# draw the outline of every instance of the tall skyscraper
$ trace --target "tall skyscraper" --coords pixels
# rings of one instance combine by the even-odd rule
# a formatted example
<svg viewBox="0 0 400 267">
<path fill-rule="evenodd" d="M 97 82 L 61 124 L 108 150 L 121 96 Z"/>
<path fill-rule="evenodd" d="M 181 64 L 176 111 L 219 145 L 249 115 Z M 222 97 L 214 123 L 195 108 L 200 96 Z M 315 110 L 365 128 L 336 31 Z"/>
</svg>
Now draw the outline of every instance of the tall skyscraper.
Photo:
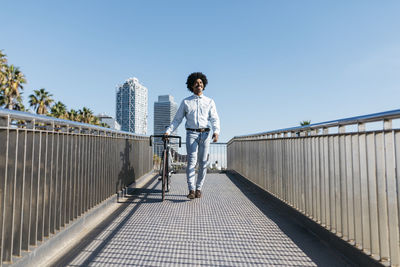
<svg viewBox="0 0 400 267">
<path fill-rule="evenodd" d="M 174 100 L 173 96 L 169 95 L 162 95 L 158 97 L 158 102 L 154 102 L 154 135 L 162 134 L 165 133 L 166 129 L 171 123 L 177 111 L 178 107 Z M 154 147 L 154 151 L 157 155 L 161 156 L 163 148 L 160 144 L 162 144 L 161 140 L 157 139 L 159 140 L 155 140 L 156 146 Z M 177 151 L 179 145 L 171 144 L 172 148 Z M 177 135 L 177 130 L 176 129 L 171 135 Z"/>
<path fill-rule="evenodd" d="M 139 134 L 147 134 L 148 103 L 148 93 L 147 88 L 142 85 L 137 78 L 129 78 L 122 85 L 118 86 L 116 94 L 116 118 L 117 122 L 121 125 L 121 130 Z"/>
</svg>

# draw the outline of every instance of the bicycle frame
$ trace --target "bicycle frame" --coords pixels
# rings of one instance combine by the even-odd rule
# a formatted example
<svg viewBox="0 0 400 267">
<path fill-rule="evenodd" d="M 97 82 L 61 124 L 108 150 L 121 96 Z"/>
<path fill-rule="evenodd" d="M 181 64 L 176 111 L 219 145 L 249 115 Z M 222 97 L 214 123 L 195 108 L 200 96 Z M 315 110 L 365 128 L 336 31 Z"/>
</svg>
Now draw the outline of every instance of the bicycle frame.
<svg viewBox="0 0 400 267">
<path fill-rule="evenodd" d="M 150 138 L 150 146 L 152 146 L 152 138 L 159 137 L 161 137 L 163 141 L 164 148 L 163 152 L 162 165 L 162 172 L 161 176 L 162 180 L 162 200 L 166 199 L 165 198 L 165 192 L 170 190 L 169 189 L 170 181 L 169 158 L 170 154 L 169 152 L 170 148 L 169 143 L 169 138 L 175 138 L 179 139 L 179 147 L 181 147 L 181 138 L 180 136 L 160 135 L 151 135 Z"/>
</svg>

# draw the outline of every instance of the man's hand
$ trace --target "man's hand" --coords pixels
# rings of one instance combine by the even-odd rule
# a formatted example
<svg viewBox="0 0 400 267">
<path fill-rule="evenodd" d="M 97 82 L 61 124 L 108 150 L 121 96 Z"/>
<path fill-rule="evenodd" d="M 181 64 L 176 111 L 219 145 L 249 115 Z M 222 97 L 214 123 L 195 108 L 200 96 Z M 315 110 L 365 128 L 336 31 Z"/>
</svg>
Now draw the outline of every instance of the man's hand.
<svg viewBox="0 0 400 267">
<path fill-rule="evenodd" d="M 218 140 L 219 135 L 215 133 L 214 133 L 212 137 L 213 138 L 213 142 L 217 142 Z"/>
<path fill-rule="evenodd" d="M 169 133 L 165 132 L 163 135 L 165 136 L 161 139 L 165 140 L 163 139 L 168 139 Z"/>
</svg>

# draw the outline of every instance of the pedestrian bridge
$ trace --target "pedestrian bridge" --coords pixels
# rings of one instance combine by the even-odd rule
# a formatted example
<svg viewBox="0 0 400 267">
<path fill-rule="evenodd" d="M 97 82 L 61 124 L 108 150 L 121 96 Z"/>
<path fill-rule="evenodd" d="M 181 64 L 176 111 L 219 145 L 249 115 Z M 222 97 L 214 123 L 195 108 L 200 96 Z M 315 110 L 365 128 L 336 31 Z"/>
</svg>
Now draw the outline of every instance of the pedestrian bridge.
<svg viewBox="0 0 400 267">
<path fill-rule="evenodd" d="M 226 266 L 259 265 L 308 266 L 383 265 L 400 266 L 399 229 L 399 203 L 400 131 L 398 126 L 400 110 L 391 111 L 298 127 L 236 137 L 227 143 L 227 172 L 208 174 L 202 199 L 186 200 L 187 191 L 184 174 L 174 174 L 172 188 L 165 201 L 161 202 L 159 182 L 154 174 L 153 155 L 147 137 L 94 126 L 25 113 L 0 109 L 0 265 L 38 266 L 47 265 L 61 266 L 148 265 L 217 265 Z"/>
<path fill-rule="evenodd" d="M 121 209 L 113 219 L 100 227 L 75 247 L 72 251 L 53 265 L 57 266 L 102 266 L 107 265 L 158 266 L 186 264 L 196 266 L 274 265 L 287 266 L 315 266 L 320 265 L 345 266 L 346 262 L 339 255 L 322 243 L 319 239 L 292 222 L 290 218 L 280 211 L 274 202 L 269 199 L 253 185 L 231 175 L 213 173 L 208 175 L 204 190 L 204 196 L 200 199 L 190 200 L 186 198 L 187 186 L 185 174 L 174 174 L 172 180 L 172 187 L 164 202 L 160 202 L 160 181 L 156 179 L 143 189 L 132 189 L 121 201 Z"/>
</svg>

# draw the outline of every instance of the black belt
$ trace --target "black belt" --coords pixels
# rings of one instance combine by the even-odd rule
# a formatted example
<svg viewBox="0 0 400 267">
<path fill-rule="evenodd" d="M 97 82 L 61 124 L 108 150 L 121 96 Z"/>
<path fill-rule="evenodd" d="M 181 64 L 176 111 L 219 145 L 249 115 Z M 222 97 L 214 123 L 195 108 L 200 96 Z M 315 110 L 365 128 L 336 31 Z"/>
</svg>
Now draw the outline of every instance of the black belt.
<svg viewBox="0 0 400 267">
<path fill-rule="evenodd" d="M 195 129 L 187 128 L 185 129 L 189 131 L 202 132 L 209 132 L 210 130 L 210 128 L 203 128 Z"/>
</svg>

